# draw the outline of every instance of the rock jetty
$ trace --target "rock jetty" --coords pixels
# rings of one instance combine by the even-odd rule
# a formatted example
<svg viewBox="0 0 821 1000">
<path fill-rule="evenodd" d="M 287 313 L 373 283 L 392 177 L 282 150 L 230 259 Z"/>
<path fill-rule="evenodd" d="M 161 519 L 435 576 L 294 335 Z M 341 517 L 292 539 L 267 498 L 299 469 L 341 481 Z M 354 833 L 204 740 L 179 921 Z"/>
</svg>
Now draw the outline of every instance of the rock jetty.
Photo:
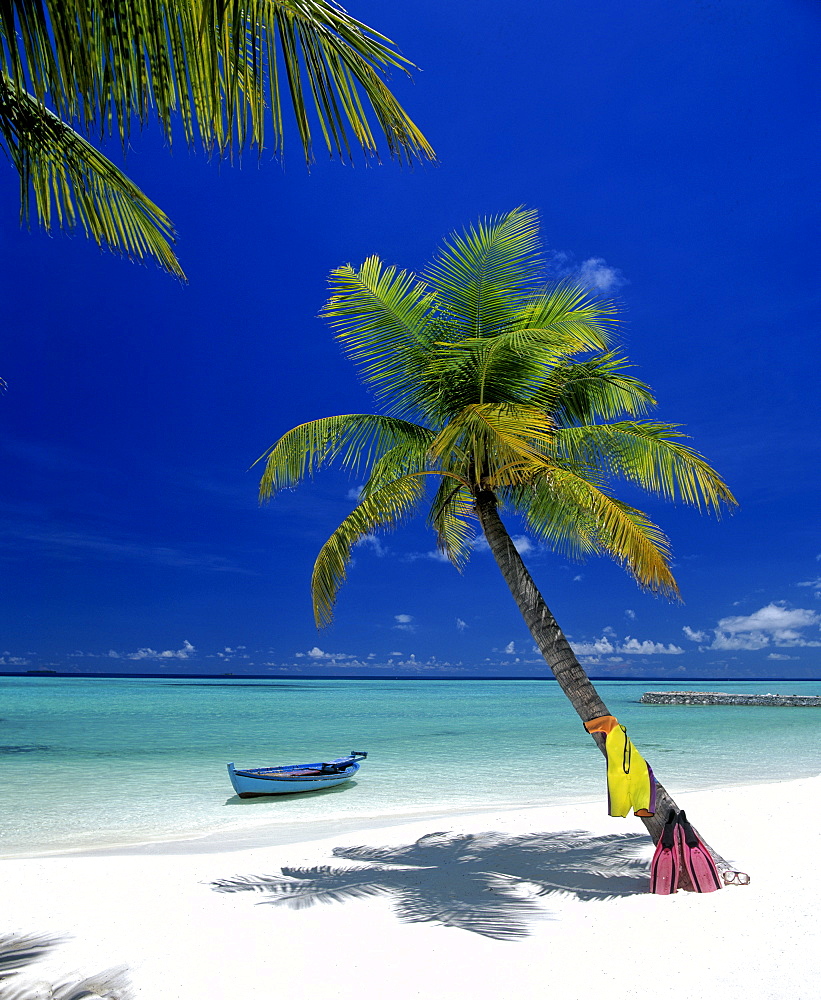
<svg viewBox="0 0 821 1000">
<path fill-rule="evenodd" d="M 821 696 L 766 694 L 734 694 L 719 692 L 673 691 L 665 692 L 646 692 L 640 699 L 641 704 L 662 705 L 729 705 L 791 707 L 821 707 Z"/>
</svg>

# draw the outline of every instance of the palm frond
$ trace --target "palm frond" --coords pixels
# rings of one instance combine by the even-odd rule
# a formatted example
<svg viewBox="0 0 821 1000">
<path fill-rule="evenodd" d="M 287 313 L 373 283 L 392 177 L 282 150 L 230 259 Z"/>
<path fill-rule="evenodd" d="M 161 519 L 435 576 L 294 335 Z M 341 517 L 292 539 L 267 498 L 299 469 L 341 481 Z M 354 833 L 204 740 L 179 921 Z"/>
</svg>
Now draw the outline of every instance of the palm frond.
<svg viewBox="0 0 821 1000">
<path fill-rule="evenodd" d="M 428 522 L 436 532 L 438 548 L 458 570 L 462 569 L 470 557 L 477 519 L 473 497 L 464 484 L 451 477 L 442 477 L 429 512 Z"/>
<path fill-rule="evenodd" d="M 306 159 L 311 159 L 314 140 L 311 119 L 316 118 L 328 152 L 348 160 L 355 145 L 368 154 L 377 153 L 377 142 L 368 119 L 373 116 L 392 156 L 408 160 L 434 157 L 430 145 L 390 91 L 383 79 L 392 69 L 408 74 L 413 64 L 397 52 L 392 42 L 327 0 L 85 0 L 67 4 L 56 0 L 6 0 L 0 9 L 0 65 L 20 91 L 30 86 L 37 103 L 51 105 L 59 116 L 100 134 L 116 134 L 125 142 L 133 121 L 143 124 L 156 116 L 171 142 L 174 122 L 179 121 L 188 144 L 198 138 L 207 149 L 263 147 L 270 129 L 273 149 L 281 151 L 284 141 L 284 102 L 290 102 Z"/>
<path fill-rule="evenodd" d="M 548 342 L 572 344 L 574 353 L 581 350 L 604 350 L 618 325 L 618 309 L 615 302 L 596 297 L 588 289 L 568 279 L 549 286 L 532 297 L 511 321 L 511 331 L 525 333 L 542 333 Z"/>
<path fill-rule="evenodd" d="M 318 555 L 314 566 L 311 585 L 315 618 L 318 628 L 330 624 L 333 618 L 333 608 L 339 588 L 346 578 L 353 546 L 363 538 L 377 530 L 391 528 L 413 513 L 425 496 L 425 474 L 406 476 L 385 485 L 361 501 L 324 544 Z"/>
<path fill-rule="evenodd" d="M 59 939 L 49 937 L 41 934 L 13 934 L 6 932 L 0 935 L 0 981 L 38 961 L 51 950 L 60 943 Z"/>
<path fill-rule="evenodd" d="M 26 93 L 17 89 L 9 77 L 0 74 L 0 139 L 20 176 L 21 216 L 24 222 L 30 218 L 32 194 L 38 219 L 47 232 L 59 227 L 70 231 L 79 227 L 99 245 L 138 261 L 151 256 L 165 269 L 184 280 L 185 276 L 172 249 L 174 233 L 170 220 L 128 177 L 77 133 Z"/>
<path fill-rule="evenodd" d="M 393 401 L 392 411 L 399 413 L 413 412 L 416 384 L 424 362 L 424 334 L 433 302 L 433 294 L 424 284 L 407 272 L 384 266 L 378 257 L 372 255 L 357 271 L 348 264 L 331 272 L 331 296 L 320 314 L 329 321 L 348 356 L 360 367 L 365 381 L 373 386 L 378 398 L 390 397 Z"/>
<path fill-rule="evenodd" d="M 477 486 L 480 480 L 488 486 L 498 483 L 506 468 L 543 463 L 552 440 L 553 428 L 551 421 L 544 413 L 531 407 L 508 404 L 477 404 L 464 407 L 439 433 L 429 447 L 431 455 L 440 462 L 443 469 L 460 470 L 466 475 L 469 466 L 474 467 Z"/>
<path fill-rule="evenodd" d="M 625 372 L 630 363 L 613 353 L 606 353 L 585 361 L 573 361 L 555 368 L 541 386 L 534 401 L 546 408 L 560 425 L 584 424 L 599 420 L 614 420 L 625 415 L 636 416 L 643 414 L 657 404 L 648 385 Z"/>
<path fill-rule="evenodd" d="M 433 439 L 433 433 L 425 429 L 425 432 L 401 441 L 370 464 L 366 480 L 361 489 L 360 499 L 365 499 L 389 483 L 403 476 L 437 471 L 431 465 L 429 449 Z"/>
<path fill-rule="evenodd" d="M 425 280 L 436 290 L 438 305 L 462 326 L 465 336 L 482 336 L 496 334 L 524 304 L 529 290 L 538 278 L 541 263 L 538 221 L 536 211 L 519 208 L 503 216 L 487 218 L 462 234 L 452 234 L 423 273 Z"/>
<path fill-rule="evenodd" d="M 435 436 L 430 431 L 418 425 L 391 417 L 371 414 L 350 414 L 322 418 L 299 425 L 286 433 L 253 464 L 265 461 L 265 468 L 260 484 L 260 500 L 265 501 L 281 490 L 293 487 L 301 481 L 312 476 L 319 468 L 333 461 L 339 461 L 342 467 L 353 475 L 369 468 L 396 447 L 426 448 Z"/>
<path fill-rule="evenodd" d="M 665 499 L 677 501 L 719 514 L 723 504 L 734 506 L 736 501 L 726 484 L 700 454 L 680 440 L 686 437 L 675 425 L 658 422 L 623 421 L 614 423 L 589 425 L 560 429 L 555 434 L 555 449 L 558 456 L 569 461 L 603 469 Z"/>
<path fill-rule="evenodd" d="M 577 558 L 586 554 L 607 554 L 629 571 L 639 585 L 650 591 L 674 598 L 680 595 L 669 566 L 671 554 L 667 537 L 644 513 L 610 496 L 601 485 L 594 482 L 592 477 L 573 470 L 556 467 L 539 481 L 533 480 L 526 498 L 523 488 L 517 498 L 533 532 L 564 554 Z"/>
</svg>

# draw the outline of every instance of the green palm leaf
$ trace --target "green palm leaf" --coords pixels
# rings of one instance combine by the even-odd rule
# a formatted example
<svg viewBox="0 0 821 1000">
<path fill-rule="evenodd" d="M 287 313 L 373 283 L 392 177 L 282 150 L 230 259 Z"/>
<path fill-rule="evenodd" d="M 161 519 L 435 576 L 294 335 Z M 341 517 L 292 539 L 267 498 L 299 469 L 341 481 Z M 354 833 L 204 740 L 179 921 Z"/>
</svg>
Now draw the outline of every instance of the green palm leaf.
<svg viewBox="0 0 821 1000">
<path fill-rule="evenodd" d="M 669 500 L 680 500 L 687 504 L 719 514 L 723 503 L 733 503 L 733 498 L 726 484 L 699 453 L 680 441 L 685 436 L 675 425 L 657 422 L 622 421 L 608 424 L 589 425 L 558 430 L 555 436 L 555 448 L 558 456 L 569 461 L 606 470 Z"/>
<path fill-rule="evenodd" d="M 438 549 L 444 553 L 455 567 L 461 571 L 468 560 L 472 550 L 472 542 L 475 535 L 476 516 L 473 496 L 464 484 L 451 477 L 443 477 L 429 512 L 428 523 L 436 531 Z"/>
<path fill-rule="evenodd" d="M 260 499 L 265 501 L 284 489 L 290 488 L 309 477 L 326 464 L 337 461 L 351 474 L 358 476 L 363 469 L 369 469 L 383 457 L 398 446 L 427 449 L 435 435 L 425 428 L 391 417 L 369 414 L 351 414 L 323 418 L 297 426 L 284 435 L 253 464 L 265 461 L 265 468 L 260 486 Z"/>
<path fill-rule="evenodd" d="M 544 413 L 533 408 L 506 404 L 476 404 L 467 406 L 442 429 L 430 446 L 430 454 L 446 469 L 462 469 L 464 475 L 471 476 L 469 482 L 485 485 L 505 480 L 516 473 L 511 471 L 543 462 L 546 449 L 550 448 L 553 432 L 552 423 Z"/>
<path fill-rule="evenodd" d="M 20 176 L 22 220 L 28 219 L 30 200 L 33 195 L 39 222 L 48 233 L 56 227 L 72 230 L 79 227 L 99 245 L 138 261 L 152 256 L 167 270 L 181 278 L 185 277 L 172 249 L 174 233 L 170 220 L 131 180 L 76 132 L 27 94 L 16 90 L 8 78 L 0 76 L 0 136 Z"/>
<path fill-rule="evenodd" d="M 463 336 L 483 336 L 498 333 L 515 311 L 524 307 L 528 292 L 538 278 L 541 261 L 537 214 L 533 211 L 518 209 L 510 213 L 479 223 L 461 235 L 454 234 L 424 272 L 425 279 L 436 292 L 439 306 L 460 324 Z"/>
<path fill-rule="evenodd" d="M 528 523 L 532 531 L 558 551 L 574 558 L 589 554 L 606 554 L 626 568 L 641 586 L 653 592 L 677 598 L 680 592 L 669 568 L 670 554 L 669 543 L 663 532 L 640 511 L 610 496 L 592 475 L 556 467 L 541 479 L 531 483 L 524 506 Z"/>
<path fill-rule="evenodd" d="M 637 416 L 646 412 L 656 404 L 649 386 L 624 372 L 630 366 L 626 360 L 610 352 L 596 357 L 557 366 L 545 380 L 537 396 L 539 403 L 552 412 L 559 424 L 570 425 L 598 420 L 613 420 L 625 415 Z"/>
<path fill-rule="evenodd" d="M 312 161 L 317 134 L 330 154 L 350 161 L 355 150 L 378 157 L 380 136 L 392 158 L 409 161 L 434 158 L 430 145 L 389 89 L 384 79 L 392 69 L 407 74 L 414 65 L 396 51 L 391 41 L 348 14 L 330 0 L 18 0 L 0 2 L 0 112 L 5 123 L 0 138 L 21 174 L 24 219 L 28 218 L 30 188 L 40 217 L 70 227 L 76 217 L 98 243 L 136 258 L 151 255 L 171 273 L 183 273 L 170 250 L 170 223 L 132 184 L 126 197 L 122 174 L 115 183 L 110 161 L 69 139 L 78 130 L 98 137 L 117 136 L 125 150 L 132 127 L 158 121 L 170 147 L 176 134 L 219 155 L 266 147 L 281 155 L 285 145 L 285 122 L 291 111 L 306 162 Z M 64 125 L 61 141 L 73 158 L 60 177 L 54 117 Z M 118 204 L 110 208 L 105 197 L 113 190 Z M 35 118 L 49 124 L 27 128 Z M 79 161 L 87 188 L 78 178 Z"/>
<path fill-rule="evenodd" d="M 377 398 L 391 397 L 393 411 L 403 414 L 416 409 L 413 397 L 424 363 L 425 333 L 434 296 L 424 284 L 407 272 L 384 266 L 377 256 L 367 258 L 358 271 L 347 265 L 331 272 L 331 297 L 321 313 L 330 323 L 347 354 L 361 369 L 365 381 L 375 387 Z"/>
<path fill-rule="evenodd" d="M 433 438 L 432 432 L 420 427 L 420 435 L 413 437 L 409 436 L 372 463 L 367 479 L 362 487 L 360 497 L 365 499 L 391 482 L 404 476 L 437 471 L 431 468 L 430 455 L 430 448 Z"/>
<path fill-rule="evenodd" d="M 311 585 L 313 594 L 315 619 L 319 627 L 330 624 L 333 618 L 333 608 L 338 590 L 346 578 L 353 545 L 376 530 L 384 530 L 395 526 L 414 512 L 425 496 L 425 475 L 403 477 L 387 484 L 364 499 L 341 524 L 322 547 L 314 565 Z"/>
</svg>

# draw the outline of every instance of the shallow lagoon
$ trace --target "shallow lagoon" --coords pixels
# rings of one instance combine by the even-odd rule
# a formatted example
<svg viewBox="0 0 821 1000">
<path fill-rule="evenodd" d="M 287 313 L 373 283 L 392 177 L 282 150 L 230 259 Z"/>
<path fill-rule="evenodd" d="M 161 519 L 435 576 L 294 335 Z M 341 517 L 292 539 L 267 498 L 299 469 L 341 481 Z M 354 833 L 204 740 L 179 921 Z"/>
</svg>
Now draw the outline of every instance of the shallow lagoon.
<svg viewBox="0 0 821 1000">
<path fill-rule="evenodd" d="M 0 853 L 5 856 L 196 837 L 269 825 L 312 831 L 419 817 L 601 798 L 605 807 L 604 763 L 563 694 L 553 681 L 302 680 L 7 677 L 0 679 Z M 656 681 L 603 681 L 595 683 L 611 712 L 627 725 L 632 739 L 674 796 L 692 789 L 803 777 L 821 773 L 821 710 L 730 706 L 642 706 L 637 701 L 645 690 L 681 689 L 682 685 Z M 224 765 L 229 761 L 249 767 L 330 758 L 353 749 L 370 752 L 355 782 L 310 795 L 240 801 L 233 794 Z M 821 682 L 711 682 L 686 682 L 687 689 L 790 694 L 818 694 Z"/>
</svg>

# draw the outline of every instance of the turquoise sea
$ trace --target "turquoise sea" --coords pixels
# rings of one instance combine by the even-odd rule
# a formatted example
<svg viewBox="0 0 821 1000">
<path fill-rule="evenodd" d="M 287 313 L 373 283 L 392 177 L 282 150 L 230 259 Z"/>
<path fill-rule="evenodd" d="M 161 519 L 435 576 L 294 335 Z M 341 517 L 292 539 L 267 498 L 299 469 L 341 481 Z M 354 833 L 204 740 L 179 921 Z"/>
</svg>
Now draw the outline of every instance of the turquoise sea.
<svg viewBox="0 0 821 1000">
<path fill-rule="evenodd" d="M 604 761 L 554 681 L 488 680 L 484 681 L 1 677 L 0 692 L 0 857 L 207 837 L 270 834 L 272 839 L 312 839 L 350 828 L 454 813 L 560 804 L 576 799 L 605 799 Z M 821 773 L 821 708 L 645 707 L 638 702 L 643 691 L 679 689 L 817 695 L 821 682 L 718 682 L 600 681 L 595 686 L 673 795 L 700 788 L 799 778 Z M 227 761 L 250 767 L 329 759 L 354 749 L 370 753 L 354 782 L 309 795 L 243 800 L 234 797 L 226 772 Z"/>
</svg>

